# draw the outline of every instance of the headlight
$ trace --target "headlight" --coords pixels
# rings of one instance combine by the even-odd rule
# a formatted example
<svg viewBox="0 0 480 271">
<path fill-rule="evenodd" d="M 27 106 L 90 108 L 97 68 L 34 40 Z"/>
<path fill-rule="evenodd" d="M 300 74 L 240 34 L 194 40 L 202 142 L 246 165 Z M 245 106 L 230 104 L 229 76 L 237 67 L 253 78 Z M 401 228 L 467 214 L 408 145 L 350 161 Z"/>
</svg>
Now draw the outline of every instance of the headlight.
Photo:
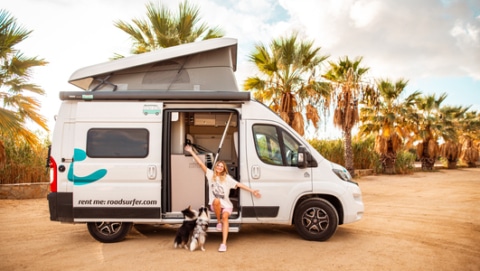
<svg viewBox="0 0 480 271">
<path fill-rule="evenodd" d="M 344 168 L 340 169 L 336 168 L 333 169 L 333 171 L 338 177 L 344 181 L 353 183 L 357 185 L 359 184 L 357 183 L 352 181 L 352 178 L 349 172 Z"/>
</svg>

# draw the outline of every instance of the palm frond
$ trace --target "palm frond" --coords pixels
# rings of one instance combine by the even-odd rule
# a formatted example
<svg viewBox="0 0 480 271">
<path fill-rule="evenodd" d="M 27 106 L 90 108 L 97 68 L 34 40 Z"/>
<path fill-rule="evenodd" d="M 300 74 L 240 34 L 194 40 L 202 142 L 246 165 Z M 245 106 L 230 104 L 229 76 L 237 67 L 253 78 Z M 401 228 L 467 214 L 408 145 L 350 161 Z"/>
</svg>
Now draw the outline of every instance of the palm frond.
<svg viewBox="0 0 480 271">
<path fill-rule="evenodd" d="M 292 35 L 273 39 L 268 45 L 261 43 L 256 44 L 253 51 L 248 57 L 250 62 L 254 63 L 260 73 L 259 77 L 250 77 L 245 80 L 244 85 L 245 90 L 255 91 L 255 97 L 260 98 L 263 103 L 267 104 L 290 125 L 305 125 L 305 119 L 312 122 L 317 129 L 320 118 L 318 113 L 319 109 L 325 111 L 325 105 L 330 105 L 330 95 L 331 89 L 330 85 L 317 80 L 315 75 L 321 63 L 329 57 L 320 55 L 320 47 L 314 47 L 313 42 L 300 40 L 297 34 L 293 33 Z M 304 126 L 301 128 L 297 127 L 296 129 L 306 129 Z M 302 121 L 299 120 L 299 116 L 302 116 Z"/>
<path fill-rule="evenodd" d="M 137 54 L 143 53 L 159 49 L 202 40 L 222 37 L 224 32 L 219 26 L 211 27 L 206 24 L 201 22 L 200 10 L 198 6 L 192 4 L 187 0 L 179 3 L 177 13 L 171 11 L 167 6 L 151 2 L 146 4 L 146 19 L 132 19 L 131 24 L 125 21 L 119 20 L 114 23 L 115 26 L 130 36 L 133 41 L 132 49 L 132 53 Z"/>
</svg>

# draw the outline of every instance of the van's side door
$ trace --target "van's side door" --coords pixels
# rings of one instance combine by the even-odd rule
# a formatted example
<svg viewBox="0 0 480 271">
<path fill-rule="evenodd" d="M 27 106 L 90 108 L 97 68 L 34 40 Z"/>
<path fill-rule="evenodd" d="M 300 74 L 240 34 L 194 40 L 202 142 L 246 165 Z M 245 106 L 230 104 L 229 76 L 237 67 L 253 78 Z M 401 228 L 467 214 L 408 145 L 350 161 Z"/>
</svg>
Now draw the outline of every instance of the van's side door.
<svg viewBox="0 0 480 271">
<path fill-rule="evenodd" d="M 78 115 L 75 133 L 74 152 L 72 166 L 69 170 L 68 177 L 74 184 L 73 193 L 73 209 L 74 221 L 146 221 L 160 219 L 161 185 L 160 159 L 161 153 L 161 117 L 143 114 L 143 105 L 139 103 L 132 104 L 104 105 L 113 111 L 109 114 L 119 113 L 119 120 L 102 120 L 101 116 L 98 121 L 91 122 L 87 117 L 84 122 Z M 83 112 L 89 108 L 82 108 Z M 123 120 L 121 114 L 125 114 Z M 142 113 L 135 117 L 138 112 Z"/>
<path fill-rule="evenodd" d="M 257 219 L 266 222 L 270 221 L 274 222 L 288 222 L 292 214 L 294 208 L 293 204 L 299 196 L 312 190 L 312 175 L 311 168 L 307 168 L 301 169 L 297 167 L 297 160 L 298 150 L 301 141 L 292 134 L 288 132 L 288 127 L 284 127 L 280 124 L 270 121 L 261 121 L 247 120 L 246 131 L 246 144 L 247 162 L 249 183 L 252 188 L 260 190 L 262 197 L 258 199 L 252 196 L 253 208 L 244 208 L 243 216 L 255 215 Z"/>
</svg>

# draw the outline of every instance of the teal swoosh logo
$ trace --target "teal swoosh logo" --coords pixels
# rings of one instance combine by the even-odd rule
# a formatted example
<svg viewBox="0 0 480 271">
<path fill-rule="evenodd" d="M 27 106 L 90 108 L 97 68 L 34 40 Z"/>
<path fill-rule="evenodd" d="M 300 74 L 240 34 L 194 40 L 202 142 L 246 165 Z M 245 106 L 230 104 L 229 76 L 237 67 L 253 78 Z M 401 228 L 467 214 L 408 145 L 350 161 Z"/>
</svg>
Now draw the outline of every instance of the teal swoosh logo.
<svg viewBox="0 0 480 271">
<path fill-rule="evenodd" d="M 79 162 L 80 162 L 86 159 L 86 153 L 84 150 L 78 149 L 74 149 L 73 161 L 70 165 L 67 177 L 69 181 L 73 182 L 75 186 L 76 185 L 84 185 L 92 183 L 99 180 L 104 177 L 107 173 L 107 169 L 100 169 L 88 175 L 84 176 L 78 176 L 74 175 L 73 171 L 74 163 Z"/>
</svg>

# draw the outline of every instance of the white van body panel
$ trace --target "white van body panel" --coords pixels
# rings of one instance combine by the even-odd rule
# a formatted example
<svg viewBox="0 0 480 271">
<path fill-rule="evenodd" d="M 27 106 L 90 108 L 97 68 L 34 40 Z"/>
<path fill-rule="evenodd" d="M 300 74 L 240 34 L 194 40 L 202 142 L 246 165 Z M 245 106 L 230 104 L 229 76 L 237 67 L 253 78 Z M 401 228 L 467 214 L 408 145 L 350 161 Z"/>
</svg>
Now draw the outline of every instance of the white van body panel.
<svg viewBox="0 0 480 271">
<path fill-rule="evenodd" d="M 86 90 L 81 92 L 60 92 L 62 103 L 57 117 L 48 160 L 52 173 L 51 192 L 48 196 L 51 220 L 70 223 L 86 222 L 92 237 L 102 242 L 116 242 L 124 238 L 133 223 L 162 224 L 177 224 L 183 221 L 182 210 L 189 206 L 195 209 L 208 204 L 208 187 L 203 170 L 183 149 L 185 144 L 191 144 L 209 169 L 218 160 L 224 161 L 231 177 L 262 194 L 258 199 L 245 190 L 235 189 L 228 195 L 234 205 L 233 211 L 229 218 L 230 226 L 229 231 L 238 232 L 242 223 L 269 223 L 294 225 L 304 239 L 324 241 L 333 235 L 338 225 L 358 221 L 362 217 L 364 209 L 360 189 L 347 174 L 339 174 L 344 168 L 327 160 L 277 115 L 264 105 L 250 98 L 250 92 L 239 92 L 233 73 L 236 68 L 236 39 L 219 39 L 190 44 L 92 66 L 79 70 L 72 75 L 70 82 Z M 215 228 L 216 219 L 212 213 L 211 229 Z"/>
<path fill-rule="evenodd" d="M 243 168 L 248 170 L 243 172 L 249 176 L 249 185 L 254 189 L 259 189 L 265 196 L 260 199 L 253 198 L 254 203 L 260 204 L 263 198 L 268 198 L 272 199 L 272 203 L 268 203 L 262 202 L 262 205 L 268 204 L 279 205 L 279 215 L 274 218 L 259 218 L 260 221 L 268 223 L 286 223 L 292 221 L 295 205 L 298 199 L 304 195 L 311 194 L 329 195 L 339 198 L 345 208 L 345 215 L 343 223 L 351 223 L 359 220 L 363 214 L 364 207 L 362 201 L 360 188 L 355 184 L 341 181 L 332 171 L 333 164 L 322 156 L 314 149 L 299 135 L 281 120 L 278 116 L 261 104 L 252 102 L 244 105 L 243 116 L 247 121 L 246 137 L 241 141 L 246 143 L 247 148 L 246 153 L 252 154 L 256 153 L 251 132 L 251 127 L 256 124 L 269 124 L 279 126 L 295 136 L 295 139 L 301 142 L 318 162 L 318 166 L 313 168 L 300 169 L 293 167 L 282 167 L 271 165 L 266 165 L 259 160 L 257 155 L 249 155 L 245 162 L 247 166 Z M 279 204 L 278 196 L 282 194 L 282 200 Z M 258 178 L 252 176 L 258 174 Z M 260 172 L 254 173 L 255 169 Z"/>
<path fill-rule="evenodd" d="M 258 220 L 268 223 L 286 223 L 292 220 L 293 209 L 299 196 L 312 192 L 312 168 L 306 168 L 302 169 L 295 167 L 288 167 L 266 164 L 259 159 L 255 148 L 254 137 L 251 126 L 256 125 L 278 125 L 280 123 L 266 120 L 246 120 L 246 137 L 244 146 L 246 147 L 245 153 L 251 154 L 245 157 L 246 161 L 245 165 L 248 172 L 248 183 L 250 187 L 256 190 L 262 191 L 262 198 L 259 199 L 252 196 L 254 206 L 278 206 L 278 214 L 274 217 L 259 217 Z"/>
<path fill-rule="evenodd" d="M 53 139 L 55 143 L 51 155 L 66 169 L 58 172 L 57 192 L 72 193 L 73 222 L 110 221 L 122 221 L 138 223 L 178 223 L 182 221 L 181 208 L 190 205 L 197 206 L 206 204 L 207 199 L 203 173 L 193 159 L 183 155 L 183 144 L 188 137 L 214 154 L 220 141 L 224 140 L 220 158 L 226 161 L 238 181 L 250 187 L 261 191 L 262 197 L 256 198 L 246 191 L 239 191 L 235 198 L 238 202 L 238 209 L 231 221 L 233 225 L 230 231 L 238 231 L 238 226 L 243 223 L 261 223 L 292 224 L 298 204 L 309 198 L 322 198 L 335 199 L 334 204 L 341 212 L 339 224 L 349 223 L 359 220 L 363 213 L 363 204 L 360 190 L 356 184 L 342 180 L 331 170 L 339 167 L 326 160 L 299 135 L 265 106 L 255 101 L 229 102 L 174 100 L 161 101 L 151 100 L 99 100 L 89 97 L 75 101 L 67 100 L 62 104 Z M 116 151 L 106 157 L 95 157 L 95 152 L 101 152 L 105 146 L 89 145 L 92 139 L 108 146 L 114 139 L 99 142 L 97 137 L 110 136 L 110 131 L 129 132 L 138 132 L 146 137 L 145 153 L 138 157 L 116 157 Z M 284 144 L 285 149 L 297 150 L 302 145 L 316 162 L 314 167 L 298 167 L 286 150 L 282 159 L 288 159 L 280 164 L 271 163 L 259 153 L 259 142 L 267 138 L 272 146 Z M 98 173 L 103 176 L 91 181 L 88 176 Z M 227 129 L 226 123 L 231 113 L 233 117 Z M 99 94 L 100 99 L 105 99 L 105 94 Z M 268 131 L 275 131 L 271 136 Z"/>
<path fill-rule="evenodd" d="M 160 217 L 161 160 L 159 152 L 150 152 L 144 159 L 132 158 L 126 158 L 118 159 L 114 157 L 106 158 L 93 158 L 86 156 L 81 162 L 73 154 L 65 157 L 75 157 L 70 165 L 74 173 L 72 182 L 68 179 L 69 170 L 64 172 L 58 182 L 69 192 L 73 192 L 74 222 L 81 222 L 90 221 L 99 217 L 86 216 L 81 213 L 85 208 L 102 206 L 106 208 L 123 207 L 139 208 L 149 207 L 158 209 L 156 217 L 148 218 L 137 217 L 142 221 L 159 221 Z M 87 152 L 87 141 L 85 136 L 94 129 L 98 128 L 105 129 L 129 128 L 143 130 L 151 138 L 158 139 L 151 142 L 150 150 L 160 150 L 161 134 L 161 114 L 144 114 L 145 109 L 162 108 L 164 103 L 154 102 L 80 102 L 75 105 L 72 110 L 67 110 L 75 123 L 65 127 L 75 126 L 74 133 L 68 130 L 63 142 L 68 146 L 73 143 L 73 150 L 80 152 Z M 88 175 L 99 171 L 105 171 L 106 175 L 99 180 L 86 184 L 82 184 L 82 180 Z M 119 217 L 112 217 L 102 216 L 103 221 L 113 220 L 118 221 Z"/>
</svg>

